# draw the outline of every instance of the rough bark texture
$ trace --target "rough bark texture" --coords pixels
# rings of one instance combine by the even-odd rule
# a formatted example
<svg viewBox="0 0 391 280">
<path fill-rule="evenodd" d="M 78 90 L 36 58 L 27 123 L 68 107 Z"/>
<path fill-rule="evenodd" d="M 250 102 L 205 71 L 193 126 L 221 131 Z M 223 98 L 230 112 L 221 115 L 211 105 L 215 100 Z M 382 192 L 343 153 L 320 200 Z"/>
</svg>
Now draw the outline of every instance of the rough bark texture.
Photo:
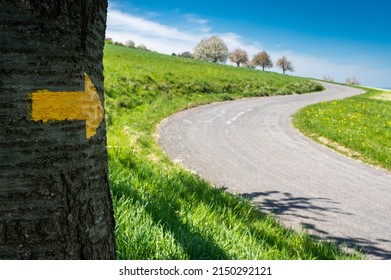
<svg viewBox="0 0 391 280">
<path fill-rule="evenodd" d="M 83 91 L 84 85 L 84 72 L 89 75 L 103 102 L 103 71 L 102 60 L 107 8 L 107 0 L 0 0 L 0 204 L 0 259 L 115 259 L 114 223 L 107 171 L 106 129 L 104 120 L 93 137 L 86 139 L 85 121 L 53 121 L 45 123 L 33 121 L 31 115 L 31 93 L 43 89 L 56 92 Z"/>
</svg>

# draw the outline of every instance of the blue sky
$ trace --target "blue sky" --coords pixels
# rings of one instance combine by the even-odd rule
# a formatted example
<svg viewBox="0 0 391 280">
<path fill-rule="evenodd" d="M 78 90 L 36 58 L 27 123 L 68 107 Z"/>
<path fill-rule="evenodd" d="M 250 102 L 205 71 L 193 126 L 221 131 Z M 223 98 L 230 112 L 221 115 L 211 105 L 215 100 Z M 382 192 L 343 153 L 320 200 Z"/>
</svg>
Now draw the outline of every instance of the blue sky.
<svg viewBox="0 0 391 280">
<path fill-rule="evenodd" d="M 341 1 L 336 0 L 320 1 L 298 0 L 294 1 L 282 0 L 265 1 L 257 0 L 226 1 L 216 0 L 212 1 L 188 0 L 176 1 L 109 0 L 109 6 L 106 36 L 116 41 L 124 42 L 130 39 L 137 44 L 143 44 L 152 50 L 167 54 L 189 51 L 193 52 L 195 46 L 201 39 L 214 35 L 220 36 L 226 43 L 230 50 L 240 47 L 248 52 L 250 57 L 260 51 L 265 50 L 271 55 L 273 62 L 283 55 L 291 60 L 295 68 L 294 75 L 318 78 L 329 76 L 339 82 L 344 82 L 349 77 L 355 76 L 362 85 L 377 87 L 391 87 L 391 0 L 372 0 Z"/>
</svg>

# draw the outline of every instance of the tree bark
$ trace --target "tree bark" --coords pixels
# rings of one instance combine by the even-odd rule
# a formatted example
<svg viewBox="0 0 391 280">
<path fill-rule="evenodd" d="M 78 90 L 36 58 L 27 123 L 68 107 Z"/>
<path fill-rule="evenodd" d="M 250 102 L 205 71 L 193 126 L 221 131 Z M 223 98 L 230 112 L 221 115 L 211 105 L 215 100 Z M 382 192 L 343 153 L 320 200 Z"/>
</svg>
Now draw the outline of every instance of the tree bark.
<svg viewBox="0 0 391 280">
<path fill-rule="evenodd" d="M 106 128 L 104 118 L 91 138 L 86 138 L 86 121 L 81 119 L 39 121 L 32 119 L 32 93 L 42 90 L 64 94 L 68 92 L 83 92 L 85 85 L 84 72 L 89 76 L 97 91 L 101 102 L 103 102 L 103 67 L 102 62 L 106 23 L 107 0 L 1 0 L 0 5 L 0 217 L 0 259 L 115 259 L 114 223 L 112 205 L 108 181 L 106 141 Z M 68 108 L 71 114 L 74 108 Z"/>
</svg>

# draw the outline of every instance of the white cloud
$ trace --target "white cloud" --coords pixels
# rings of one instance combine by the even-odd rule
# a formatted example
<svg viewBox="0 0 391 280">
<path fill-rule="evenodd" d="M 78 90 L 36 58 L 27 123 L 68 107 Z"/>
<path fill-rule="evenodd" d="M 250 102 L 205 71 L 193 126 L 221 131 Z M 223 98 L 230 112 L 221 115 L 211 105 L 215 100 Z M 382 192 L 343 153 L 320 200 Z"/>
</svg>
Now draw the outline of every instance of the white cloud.
<svg viewBox="0 0 391 280">
<path fill-rule="evenodd" d="M 125 34 L 137 34 L 149 37 L 158 37 L 170 39 L 179 39 L 185 41 L 191 41 L 196 38 L 190 34 L 179 31 L 177 28 L 168 26 L 139 17 L 128 14 L 123 13 L 119 11 L 110 9 L 108 13 L 108 23 L 107 21 L 108 28 L 107 33 L 114 32 Z"/>
<path fill-rule="evenodd" d="M 191 30 L 205 34 L 208 34 L 213 29 L 207 24 L 209 24 L 209 20 L 204 19 L 197 16 L 198 15 L 191 14 L 187 14 L 186 13 L 185 18 L 189 24 L 188 28 Z"/>
<path fill-rule="evenodd" d="M 262 51 L 262 46 L 260 43 L 254 42 L 249 42 L 236 33 L 221 33 L 223 34 L 218 34 L 223 40 L 226 44 L 229 50 L 233 50 L 237 48 L 240 48 L 244 50 L 248 53 L 250 59 L 251 59 L 253 55 L 261 51 Z"/>
<path fill-rule="evenodd" d="M 209 25 L 209 21 L 192 14 L 185 14 L 182 29 L 175 27 L 162 24 L 161 23 L 130 14 L 124 13 L 115 9 L 109 8 L 108 13 L 106 36 L 116 41 L 125 43 L 128 40 L 133 40 L 137 45 L 142 43 L 146 45 L 149 49 L 168 54 L 174 53 L 180 53 L 186 51 L 193 51 L 195 46 L 204 38 L 213 35 L 218 35 L 224 40 L 230 50 L 240 47 L 248 52 L 250 57 L 257 52 L 261 51 L 261 45 L 256 42 L 245 42 L 243 38 L 237 34 L 233 33 L 211 34 L 212 29 Z"/>
<path fill-rule="evenodd" d="M 124 43 L 128 40 L 133 40 L 137 45 L 142 44 L 146 45 L 149 49 L 163 53 L 170 54 L 173 52 L 177 53 L 187 51 L 192 51 L 194 47 L 203 37 L 198 34 L 179 30 L 178 28 L 166 25 L 134 15 L 124 13 L 120 11 L 109 8 L 107 24 L 106 37 L 111 38 L 115 41 Z M 205 22 L 201 23 L 205 26 Z"/>
</svg>

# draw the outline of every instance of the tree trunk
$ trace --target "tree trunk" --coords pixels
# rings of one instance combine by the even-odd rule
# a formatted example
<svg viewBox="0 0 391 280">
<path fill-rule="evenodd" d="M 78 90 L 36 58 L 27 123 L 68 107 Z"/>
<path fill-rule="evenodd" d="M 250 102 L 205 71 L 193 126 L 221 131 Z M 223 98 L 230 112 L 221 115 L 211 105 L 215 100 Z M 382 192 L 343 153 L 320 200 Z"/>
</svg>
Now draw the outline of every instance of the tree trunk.
<svg viewBox="0 0 391 280">
<path fill-rule="evenodd" d="M 1 0 L 0 5 L 0 222 L 0 259 L 115 259 L 114 221 L 108 179 L 106 140 L 106 128 L 103 116 L 103 69 L 102 62 L 107 10 L 107 0 Z M 95 92 L 95 97 L 90 100 L 86 92 Z M 90 124 L 90 119 L 96 120 L 94 124 Z"/>
</svg>

